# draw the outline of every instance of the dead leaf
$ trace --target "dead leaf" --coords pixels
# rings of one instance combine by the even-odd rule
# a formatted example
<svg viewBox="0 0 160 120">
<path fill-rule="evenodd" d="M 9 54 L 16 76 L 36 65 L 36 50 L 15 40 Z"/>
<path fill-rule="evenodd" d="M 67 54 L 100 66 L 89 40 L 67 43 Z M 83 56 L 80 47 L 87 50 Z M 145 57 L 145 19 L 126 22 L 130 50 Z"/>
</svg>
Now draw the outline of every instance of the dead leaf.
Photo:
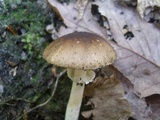
<svg viewBox="0 0 160 120">
<path fill-rule="evenodd" d="M 130 115 L 131 115 L 130 108 L 128 101 L 124 98 L 124 91 L 122 85 L 119 80 L 118 80 L 113 77 L 109 77 L 111 78 L 106 79 L 99 77 L 98 76 L 92 85 L 86 87 L 86 92 L 88 88 L 90 90 L 92 87 L 94 91 L 93 94 L 92 98 L 88 101 L 87 105 L 93 104 L 91 105 L 95 107 L 93 107 L 92 110 L 87 111 L 83 111 L 82 114 L 84 117 L 89 118 L 92 114 L 93 116 L 93 120 L 117 120 L 123 117 L 124 118 L 127 120 Z"/>
<path fill-rule="evenodd" d="M 160 7 L 160 1 L 158 0 L 136 0 L 138 1 L 137 8 L 137 9 L 139 13 L 143 20 L 144 16 L 144 12 L 146 8 L 151 7 L 151 8 L 156 7 L 154 6 Z"/>
<path fill-rule="evenodd" d="M 133 119 L 140 120 L 160 120 L 158 119 L 153 119 L 153 116 L 151 116 L 151 112 L 153 115 L 153 112 L 150 106 L 148 106 L 148 102 L 147 104 L 144 98 L 142 98 L 138 97 L 135 92 L 134 87 L 134 86 L 130 81 L 130 80 L 125 77 L 121 72 L 117 70 L 114 66 L 110 65 L 111 66 L 108 66 L 104 68 L 103 68 L 101 72 L 106 75 L 106 73 L 108 77 L 109 76 L 114 75 L 117 80 L 118 78 L 121 82 L 123 86 L 125 93 L 125 97 L 128 101 L 130 106 L 131 106 L 132 116 Z"/>
<path fill-rule="evenodd" d="M 82 18 L 79 22 L 78 15 L 79 17 L 78 13 L 78 9 L 77 11 L 75 7 L 75 4 L 71 3 L 69 5 L 63 4 L 62 4 L 54 0 L 48 0 L 48 2 L 51 6 L 56 7 L 56 8 L 59 12 L 63 19 L 64 23 L 66 26 L 67 27 L 61 26 L 61 27 L 58 33 L 59 35 L 59 37 L 73 32 L 76 31 L 84 31 L 93 32 L 99 34 L 99 35 L 107 37 L 105 34 L 106 34 L 105 28 L 104 30 L 100 25 L 99 27 L 99 24 L 94 19 L 93 15 L 91 13 L 91 2 L 88 3 L 86 7 L 83 15 L 83 20 Z M 71 12 L 72 10 L 72 14 Z"/>
<path fill-rule="evenodd" d="M 153 25 L 146 22 L 141 19 L 136 11 L 132 9 L 129 9 L 119 5 L 117 2 L 113 2 L 112 0 L 107 0 L 109 1 L 95 1 L 94 5 L 95 4 L 99 7 L 99 11 L 103 16 L 107 17 L 109 22 L 111 31 L 117 43 L 117 44 L 122 47 L 115 47 L 117 54 L 117 60 L 115 63 L 116 67 L 122 72 L 123 72 L 126 77 L 129 78 L 134 85 L 135 90 L 139 96 L 143 97 L 151 95 L 156 93 L 160 94 L 160 89 L 159 91 L 160 83 L 159 85 L 160 81 L 159 77 L 160 71 L 159 67 L 160 65 L 160 53 L 159 55 L 160 47 L 160 43 L 158 39 L 159 37 L 160 39 L 160 33 L 159 35 L 160 30 Z M 127 26 L 129 31 L 134 35 L 131 39 L 126 39 L 123 33 L 123 30 L 124 26 Z"/>
<path fill-rule="evenodd" d="M 75 7 L 78 11 L 78 18 L 80 21 L 83 17 L 85 10 L 86 7 L 89 0 L 77 0 L 76 6 Z"/>
<path fill-rule="evenodd" d="M 7 60 L 7 63 L 13 67 L 17 65 L 17 63 L 9 60 Z"/>
<path fill-rule="evenodd" d="M 149 107 L 152 112 L 150 113 L 153 113 L 149 116 L 151 116 L 153 120 L 159 120 L 160 118 L 160 113 L 159 115 L 160 111 L 160 108 L 159 110 L 160 106 L 160 95 L 156 94 L 148 97 L 145 98 L 147 99 L 145 99 Z"/>
<path fill-rule="evenodd" d="M 17 70 L 18 66 L 17 66 L 13 68 L 9 71 L 9 75 L 11 75 L 16 76 L 17 72 Z"/>
</svg>

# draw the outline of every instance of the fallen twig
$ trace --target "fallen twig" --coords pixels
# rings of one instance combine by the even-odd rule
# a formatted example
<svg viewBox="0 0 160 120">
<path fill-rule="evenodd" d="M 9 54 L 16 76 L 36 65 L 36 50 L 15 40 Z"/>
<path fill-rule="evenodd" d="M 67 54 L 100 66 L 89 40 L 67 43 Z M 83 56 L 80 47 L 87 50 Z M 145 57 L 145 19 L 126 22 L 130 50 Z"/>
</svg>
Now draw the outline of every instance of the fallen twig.
<svg viewBox="0 0 160 120">
<path fill-rule="evenodd" d="M 60 78 L 66 71 L 65 69 L 64 71 L 63 71 L 59 74 L 57 76 L 55 84 L 51 95 L 49 98 L 50 99 L 48 99 L 43 103 L 42 103 L 27 111 L 18 118 L 15 120 L 19 120 L 24 116 L 34 110 L 41 107 L 46 105 L 53 97 L 55 93 L 58 83 L 58 82 Z"/>
</svg>

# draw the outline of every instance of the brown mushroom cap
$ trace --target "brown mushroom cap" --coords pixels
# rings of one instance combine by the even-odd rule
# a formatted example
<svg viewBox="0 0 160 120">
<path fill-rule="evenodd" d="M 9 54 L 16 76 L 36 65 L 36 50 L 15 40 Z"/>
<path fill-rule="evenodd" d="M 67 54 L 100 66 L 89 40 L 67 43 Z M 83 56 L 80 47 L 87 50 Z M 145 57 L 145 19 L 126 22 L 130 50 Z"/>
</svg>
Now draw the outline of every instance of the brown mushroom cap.
<svg viewBox="0 0 160 120">
<path fill-rule="evenodd" d="M 108 44 L 106 40 L 98 35 L 92 33 L 82 32 L 76 32 L 63 36 L 56 40 L 51 43 L 44 51 L 43 56 L 46 60 L 49 63 L 54 64 L 58 66 L 69 68 L 82 69 L 96 69 L 101 67 L 106 66 L 113 63 L 116 58 L 116 54 L 113 48 Z"/>
</svg>

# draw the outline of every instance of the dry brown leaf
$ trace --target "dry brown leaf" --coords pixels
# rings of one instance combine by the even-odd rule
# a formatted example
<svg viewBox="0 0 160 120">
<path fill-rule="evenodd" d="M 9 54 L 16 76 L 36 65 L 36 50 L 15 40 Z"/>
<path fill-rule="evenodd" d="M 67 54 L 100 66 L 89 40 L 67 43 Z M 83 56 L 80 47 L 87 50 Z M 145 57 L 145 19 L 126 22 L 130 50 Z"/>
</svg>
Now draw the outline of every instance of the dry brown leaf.
<svg viewBox="0 0 160 120">
<path fill-rule="evenodd" d="M 123 72 L 125 76 L 129 78 L 134 85 L 134 88 L 138 95 L 142 97 L 145 97 L 156 93 L 160 94 L 160 78 L 158 77 L 160 73 L 160 68 L 159 70 L 160 62 L 160 43 L 158 38 L 160 38 L 160 33 L 159 35 L 160 30 L 153 25 L 146 22 L 141 19 L 136 11 L 131 9 L 126 8 L 111 0 L 107 0 L 109 1 L 95 1 L 94 5 L 95 4 L 99 7 L 99 11 L 103 16 L 107 17 L 110 25 L 110 28 L 115 39 L 118 45 L 122 47 L 123 48 L 115 48 L 117 53 L 117 60 L 115 64 L 117 68 Z M 126 39 L 123 33 L 124 26 L 128 26 L 128 30 L 135 36 L 130 39 Z"/>
<path fill-rule="evenodd" d="M 130 115 L 131 115 L 130 108 L 128 101 L 125 99 L 124 98 L 124 91 L 122 85 L 119 80 L 118 80 L 113 77 L 111 77 L 107 79 L 105 79 L 101 77 L 97 77 L 93 84 L 89 86 L 86 87 L 86 91 L 90 91 L 90 89 L 94 89 L 91 91 L 94 91 L 93 94 L 92 98 L 88 101 L 87 105 L 93 104 L 91 105 L 94 106 L 92 110 L 82 112 L 82 115 L 87 118 L 91 117 L 92 114 L 93 116 L 93 120 L 116 120 L 120 119 L 120 118 L 124 120 L 126 119 L 127 120 Z"/>
<path fill-rule="evenodd" d="M 86 7 L 83 15 L 83 19 L 79 20 L 78 18 L 79 14 L 77 13 L 79 13 L 77 9 L 75 8 L 75 4 L 71 3 L 69 5 L 63 4 L 60 3 L 55 0 L 48 0 L 49 4 L 53 7 L 57 9 L 61 15 L 64 22 L 64 24 L 68 27 L 61 26 L 60 30 L 59 31 L 59 36 L 62 36 L 66 34 L 71 33 L 75 31 L 87 31 L 96 33 L 102 36 L 108 37 L 104 34 L 106 34 L 105 29 L 104 29 L 100 26 L 99 25 L 94 19 L 93 15 L 91 13 L 91 2 L 88 3 Z"/>
<path fill-rule="evenodd" d="M 134 86 L 121 72 L 117 70 L 114 66 L 110 65 L 111 66 L 108 66 L 102 69 L 102 73 L 103 73 L 108 76 L 114 75 L 116 79 L 119 79 L 123 85 L 125 92 L 125 97 L 128 101 L 130 105 L 132 110 L 131 109 L 132 113 L 132 118 L 136 119 L 137 120 L 159 120 L 160 117 L 157 117 L 157 119 L 153 119 L 155 115 L 154 116 L 153 112 L 157 114 L 158 111 L 152 110 L 152 106 L 148 106 L 148 102 L 147 104 L 144 98 L 140 98 L 136 95 L 134 90 Z M 159 108 L 157 105 L 157 109 Z"/>
</svg>

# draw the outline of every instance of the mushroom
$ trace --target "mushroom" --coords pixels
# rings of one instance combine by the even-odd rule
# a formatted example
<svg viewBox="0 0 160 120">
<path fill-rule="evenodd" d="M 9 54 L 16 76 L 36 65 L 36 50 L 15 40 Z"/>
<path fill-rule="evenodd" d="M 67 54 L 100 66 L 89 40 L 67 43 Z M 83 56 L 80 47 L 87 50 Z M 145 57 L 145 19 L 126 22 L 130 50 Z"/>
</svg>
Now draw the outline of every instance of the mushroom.
<svg viewBox="0 0 160 120">
<path fill-rule="evenodd" d="M 44 51 L 43 56 L 49 64 L 50 63 L 59 66 L 67 68 L 67 74 L 69 78 L 73 81 L 72 86 L 71 92 L 69 100 L 66 111 L 65 120 L 78 120 L 79 113 L 83 96 L 84 86 L 93 80 L 95 76 L 95 72 L 92 70 L 106 66 L 113 63 L 116 58 L 116 54 L 113 48 L 109 45 L 105 39 L 96 34 L 85 32 L 75 32 L 70 34 L 63 36 L 56 40 L 51 43 Z"/>
</svg>

